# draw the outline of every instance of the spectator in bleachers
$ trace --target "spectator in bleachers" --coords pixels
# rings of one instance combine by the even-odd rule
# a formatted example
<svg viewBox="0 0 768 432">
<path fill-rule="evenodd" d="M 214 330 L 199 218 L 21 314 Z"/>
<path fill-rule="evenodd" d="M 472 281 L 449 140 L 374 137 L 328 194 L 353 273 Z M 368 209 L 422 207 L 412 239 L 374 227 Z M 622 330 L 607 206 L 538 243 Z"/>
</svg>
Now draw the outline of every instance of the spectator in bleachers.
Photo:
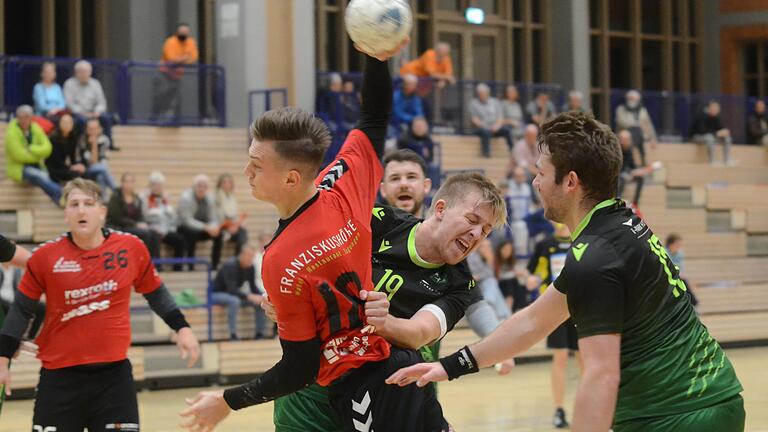
<svg viewBox="0 0 768 432">
<path fill-rule="evenodd" d="M 504 124 L 503 109 L 498 99 L 490 96 L 490 88 L 485 83 L 479 83 L 476 87 L 476 97 L 470 102 L 469 109 L 470 118 L 472 125 L 477 129 L 473 132 L 481 138 L 481 152 L 484 157 L 490 157 L 491 145 L 491 137 L 503 137 L 510 151 L 513 149 L 513 140 L 510 126 Z"/>
<path fill-rule="evenodd" d="M 106 222 L 109 227 L 135 235 L 144 242 L 152 258 L 159 258 L 160 243 L 159 236 L 153 231 L 149 227 L 142 213 L 143 205 L 141 199 L 136 191 L 135 176 L 130 173 L 124 173 L 121 178 L 121 186 L 115 189 L 111 196 L 107 206 L 107 217 Z"/>
<path fill-rule="evenodd" d="M 645 145 L 649 143 L 652 147 L 656 145 L 657 137 L 654 125 L 648 112 L 641 102 L 641 94 L 635 90 L 629 90 L 625 96 L 625 102 L 617 107 L 615 113 L 616 131 L 628 130 L 632 134 L 633 144 L 638 150 L 640 154 L 642 164 L 646 165 L 646 156 Z"/>
<path fill-rule="evenodd" d="M 685 255 L 683 251 L 683 240 L 681 236 L 675 233 L 670 233 L 667 237 L 665 243 L 667 252 L 671 261 L 678 269 L 679 277 L 687 287 L 687 292 L 690 297 L 691 304 L 695 307 L 698 305 L 698 300 L 694 293 L 694 285 L 687 279 L 685 269 Z"/>
<path fill-rule="evenodd" d="M 85 166 L 80 162 L 78 154 L 78 137 L 74 129 L 74 121 L 71 115 L 65 113 L 58 119 L 58 124 L 56 128 L 49 137 L 52 144 L 52 153 L 45 161 L 50 178 L 57 183 L 63 183 L 78 177 L 82 177 L 85 173 Z"/>
<path fill-rule="evenodd" d="M 171 116 L 178 119 L 181 115 L 181 85 L 185 70 L 184 66 L 197 63 L 199 55 L 196 42 L 190 35 L 190 25 L 181 22 L 177 27 L 176 32 L 165 40 L 162 49 L 160 75 L 156 77 L 152 113 L 153 117 L 162 116 Z"/>
<path fill-rule="evenodd" d="M 103 132 L 98 119 L 94 118 L 89 118 L 86 123 L 85 134 L 81 135 L 79 139 L 78 148 L 79 160 L 85 167 L 85 177 L 94 180 L 99 184 L 105 202 L 109 192 L 117 187 L 115 181 L 107 162 L 107 159 L 111 141 Z"/>
<path fill-rule="evenodd" d="M 526 170 L 530 181 L 536 174 L 536 163 L 539 157 L 539 149 L 537 143 L 539 129 L 536 124 L 530 124 L 525 127 L 523 138 L 517 141 L 514 146 L 512 154 L 514 163 L 514 166 L 521 167 Z M 514 167 L 509 167 L 513 169 Z"/>
<path fill-rule="evenodd" d="M 525 219 L 532 210 L 533 200 L 533 192 L 531 186 L 531 182 L 525 168 L 520 165 L 514 168 L 512 177 L 507 182 L 507 190 L 506 194 L 509 204 L 509 210 L 510 226 L 514 242 L 515 250 L 528 252 L 528 231 Z"/>
<path fill-rule="evenodd" d="M 572 111 L 586 112 L 587 111 L 583 106 L 583 94 L 579 91 L 575 90 L 571 90 L 568 95 L 568 98 L 565 104 L 564 103 L 561 109 L 561 112 Z"/>
<path fill-rule="evenodd" d="M 98 119 L 104 133 L 111 138 L 112 119 L 110 114 L 107 110 L 107 101 L 100 82 L 96 79 L 92 77 L 92 65 L 87 60 L 79 60 L 74 67 L 74 76 L 65 81 L 63 90 L 68 110 L 72 113 L 80 128 L 90 119 Z M 115 148 L 110 140 L 110 150 Z"/>
<path fill-rule="evenodd" d="M 393 129 L 390 135 L 396 136 L 406 131 L 416 117 L 424 117 L 423 101 L 421 97 L 417 95 L 416 91 L 418 83 L 418 78 L 412 74 L 405 74 L 402 78 L 402 86 L 394 91 L 393 99 L 391 124 Z"/>
<path fill-rule="evenodd" d="M 525 124 L 525 120 L 523 111 L 519 101 L 519 92 L 515 85 L 509 84 L 505 90 L 505 99 L 502 101 L 504 121 L 511 129 L 514 140 L 520 139 L 523 135 L 523 131 Z"/>
<path fill-rule="evenodd" d="M 166 244 L 172 248 L 174 258 L 183 258 L 186 248 L 185 240 L 176 230 L 177 220 L 176 213 L 168 198 L 164 190 L 165 182 L 165 178 L 163 174 L 157 171 L 153 171 L 149 176 L 149 191 L 142 198 L 142 213 L 149 227 L 159 238 L 161 242 Z M 182 265 L 176 263 L 173 267 L 175 271 L 182 271 Z"/>
<path fill-rule="evenodd" d="M 342 91 L 339 95 L 339 99 L 341 104 L 342 126 L 345 133 L 353 129 L 356 125 L 360 115 L 361 103 L 361 96 L 356 90 L 354 82 L 348 79 L 343 81 L 342 87 Z"/>
<path fill-rule="evenodd" d="M 428 168 L 423 158 L 408 148 L 387 153 L 383 160 L 384 172 L 380 188 L 381 197 L 391 205 L 420 218 L 424 218 L 426 211 L 425 198 L 432 188 L 433 182 L 428 176 Z"/>
<path fill-rule="evenodd" d="M 714 154 L 715 146 L 718 142 L 722 143 L 724 163 L 729 166 L 733 162 L 730 157 L 730 153 L 732 144 L 730 130 L 723 126 L 720 114 L 720 105 L 717 101 L 711 100 L 707 104 L 704 110 L 697 115 L 694 119 L 691 132 L 693 142 L 706 145 L 710 163 L 715 165 L 715 158 Z"/>
<path fill-rule="evenodd" d="M 52 153 L 52 146 L 50 140 L 40 126 L 33 122 L 33 108 L 28 105 L 21 105 L 16 110 L 16 118 L 8 124 L 5 135 L 6 167 L 6 172 L 9 178 L 19 183 L 24 183 L 40 187 L 58 206 L 62 194 L 60 186 L 50 178 L 43 161 Z"/>
<path fill-rule="evenodd" d="M 18 288 L 22 275 L 22 269 L 16 266 L 12 266 L 11 262 L 2 262 L 0 265 L 0 305 L 4 316 L 6 316 L 14 302 Z M 45 303 L 41 301 L 37 303 L 35 307 L 33 320 L 25 335 L 25 337 L 31 340 L 35 339 L 45 317 Z"/>
<path fill-rule="evenodd" d="M 239 255 L 241 248 L 248 242 L 248 233 L 243 224 L 247 216 L 245 212 L 239 211 L 238 203 L 234 193 L 234 180 L 231 174 L 222 174 L 218 179 L 216 187 L 215 197 L 217 216 L 218 221 L 221 223 L 221 230 L 225 240 L 227 239 L 235 243 L 236 247 L 235 255 Z"/>
<path fill-rule="evenodd" d="M 66 101 L 61 86 L 55 81 L 56 77 L 56 68 L 54 62 L 44 62 L 41 71 L 41 81 L 36 84 L 33 89 L 33 96 L 35 111 L 37 115 L 44 116 L 55 121 L 66 108 Z"/>
<path fill-rule="evenodd" d="M 648 167 L 640 166 L 636 163 L 633 150 L 634 146 L 632 135 L 628 130 L 622 130 L 617 135 L 622 150 L 623 158 L 623 162 L 619 177 L 619 183 L 618 196 L 623 198 L 625 186 L 630 182 L 635 182 L 635 189 L 634 196 L 631 203 L 634 207 L 638 206 L 644 182 L 645 176 L 649 174 L 651 170 Z"/>
<path fill-rule="evenodd" d="M 214 197 L 209 193 L 210 181 L 206 175 L 200 174 L 194 178 L 192 187 L 185 190 L 181 195 L 177 208 L 179 222 L 178 233 L 184 237 L 186 245 L 186 257 L 195 258 L 195 251 L 197 242 L 205 240 L 213 240 L 211 260 L 213 268 L 217 268 L 220 260 L 223 238 L 217 213 Z M 190 263 L 189 268 L 193 269 L 194 265 Z"/>
<path fill-rule="evenodd" d="M 530 122 L 535 124 L 540 125 L 556 116 L 557 112 L 553 103 L 550 99 L 550 95 L 544 91 L 538 91 L 535 98 L 526 105 L 526 112 Z"/>
<path fill-rule="evenodd" d="M 768 116 L 766 113 L 766 104 L 762 99 L 758 99 L 755 103 L 754 110 L 748 117 L 747 130 L 749 144 L 768 146 Z"/>
<path fill-rule="evenodd" d="M 495 265 L 494 260 L 494 253 L 491 243 L 488 239 L 484 239 L 476 250 L 469 255 L 466 260 L 473 277 L 477 283 L 477 286 L 481 291 L 484 298 L 493 308 L 499 320 L 503 320 L 510 316 L 511 312 L 503 296 L 494 272 Z"/>
<path fill-rule="evenodd" d="M 424 117 L 415 117 L 412 121 L 408 130 L 399 137 L 397 144 L 397 149 L 409 149 L 420 155 L 429 165 L 434 162 L 434 143 L 429 133 L 427 121 Z"/>
<path fill-rule="evenodd" d="M 212 288 L 211 299 L 213 304 L 227 307 L 228 325 L 231 340 L 238 340 L 237 327 L 237 317 L 241 306 L 249 306 L 254 308 L 256 328 L 254 339 L 265 338 L 267 325 L 266 316 L 261 306 L 263 300 L 264 291 L 256 283 L 256 272 L 254 264 L 254 259 L 256 251 L 254 247 L 249 245 L 245 245 L 236 257 L 232 257 L 226 260 L 218 271 L 214 280 Z M 247 291 L 243 289 L 246 283 L 248 285 Z"/>
<path fill-rule="evenodd" d="M 501 243 L 496 247 L 495 258 L 495 274 L 498 281 L 500 289 L 506 301 L 507 309 L 511 310 L 515 312 L 527 306 L 527 298 L 528 292 L 524 285 L 519 283 L 517 275 L 515 249 L 512 241 L 507 240 Z"/>
<path fill-rule="evenodd" d="M 438 42 L 434 49 L 430 49 L 426 51 L 418 58 L 407 63 L 400 68 L 400 75 L 412 74 L 421 78 L 431 78 L 435 80 L 437 88 L 442 88 L 449 84 L 453 85 L 456 81 L 453 71 L 453 67 L 452 60 L 450 56 L 450 44 L 443 42 Z"/>
</svg>

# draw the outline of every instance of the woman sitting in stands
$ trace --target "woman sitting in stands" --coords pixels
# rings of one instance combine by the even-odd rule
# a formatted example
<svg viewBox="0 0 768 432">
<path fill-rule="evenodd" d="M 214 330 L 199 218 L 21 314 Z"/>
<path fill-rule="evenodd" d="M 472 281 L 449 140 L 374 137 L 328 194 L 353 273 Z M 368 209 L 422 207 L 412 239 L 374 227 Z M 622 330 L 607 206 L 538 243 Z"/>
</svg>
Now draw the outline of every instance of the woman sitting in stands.
<svg viewBox="0 0 768 432">
<path fill-rule="evenodd" d="M 234 194 L 234 182 L 233 177 L 229 174 L 223 174 L 218 178 L 215 199 L 218 218 L 221 223 L 221 230 L 224 234 L 226 240 L 228 235 L 230 241 L 236 242 L 236 255 L 239 255 L 243 245 L 247 243 L 248 238 L 247 231 L 242 225 L 247 216 L 245 212 L 239 212 L 238 204 Z"/>
<path fill-rule="evenodd" d="M 60 116 L 66 112 L 66 103 L 61 86 L 55 81 L 56 77 L 56 71 L 54 62 L 46 62 L 42 64 L 41 77 L 41 81 L 36 84 L 33 89 L 34 110 L 36 115 L 42 116 L 46 117 L 55 122 Z"/>
<path fill-rule="evenodd" d="M 108 203 L 107 226 L 114 229 L 132 234 L 138 237 L 144 242 L 148 249 L 152 258 L 159 258 L 159 236 L 153 231 L 149 229 L 149 225 L 146 222 L 142 213 L 142 202 L 135 189 L 135 176 L 130 173 L 124 173 L 121 178 L 121 186 L 115 189 Z"/>
</svg>

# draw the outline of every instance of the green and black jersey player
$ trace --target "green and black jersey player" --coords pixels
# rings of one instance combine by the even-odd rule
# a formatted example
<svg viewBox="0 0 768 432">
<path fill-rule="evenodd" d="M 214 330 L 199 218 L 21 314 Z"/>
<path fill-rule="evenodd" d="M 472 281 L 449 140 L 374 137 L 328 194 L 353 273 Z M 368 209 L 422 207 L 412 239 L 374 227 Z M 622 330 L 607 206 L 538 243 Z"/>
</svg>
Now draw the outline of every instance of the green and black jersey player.
<svg viewBox="0 0 768 432">
<path fill-rule="evenodd" d="M 576 325 L 584 369 L 577 392 L 572 431 L 605 431 L 612 427 L 615 432 L 640 431 L 743 431 L 745 416 L 740 384 L 733 367 L 722 349 L 698 319 L 676 269 L 652 230 L 621 201 L 615 199 L 621 156 L 617 139 L 608 128 L 587 114 L 566 112 L 543 125 L 539 142 L 541 153 L 534 185 L 539 190 L 547 219 L 565 223 L 572 231 L 573 244 L 562 272 L 551 288 L 529 307 L 510 318 L 484 340 L 443 359 L 439 363 L 415 365 L 396 372 L 386 382 L 404 385 L 416 381 L 421 383 L 455 378 L 527 349 L 541 339 L 570 315 Z"/>
<path fill-rule="evenodd" d="M 503 202 L 500 194 L 490 181 L 476 174 L 456 175 L 447 181 L 435 197 L 433 210 L 425 221 L 392 207 L 381 205 L 374 208 L 371 226 L 373 235 L 372 274 L 375 290 L 388 293 L 390 318 L 384 328 L 377 327 L 376 332 L 398 347 L 421 348 L 424 359 L 431 359 L 431 353 L 425 347 L 441 338 L 461 319 L 476 293 L 474 283 L 464 259 L 494 227 L 505 221 Z M 336 431 L 340 429 L 328 402 L 329 388 L 313 385 L 306 389 L 275 401 L 274 422 L 277 431 Z M 452 207 L 454 215 L 445 216 L 445 207 Z"/>
<path fill-rule="evenodd" d="M 0 234 L 0 263 L 9 263 L 12 265 L 19 267 L 24 267 L 30 256 L 30 252 L 23 248 L 16 245 L 4 236 Z M 1 412 L 4 398 L 9 391 L 10 390 L 5 388 L 5 385 L 0 385 L 0 410 Z M 5 315 L 2 307 L 0 309 L 0 327 L 3 324 Z M 0 377 L 0 383 L 5 382 L 5 377 Z"/>
</svg>

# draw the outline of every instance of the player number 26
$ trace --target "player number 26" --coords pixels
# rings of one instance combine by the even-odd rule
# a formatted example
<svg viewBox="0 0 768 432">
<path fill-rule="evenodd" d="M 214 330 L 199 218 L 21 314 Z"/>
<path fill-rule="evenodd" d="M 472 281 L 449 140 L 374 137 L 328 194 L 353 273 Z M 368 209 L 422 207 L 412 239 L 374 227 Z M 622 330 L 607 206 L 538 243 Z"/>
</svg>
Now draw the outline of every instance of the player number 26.
<svg viewBox="0 0 768 432">
<path fill-rule="evenodd" d="M 106 252 L 102 255 L 105 257 L 104 264 L 104 269 L 112 270 L 118 267 L 121 268 L 126 268 L 128 264 L 127 251 L 126 249 L 120 249 L 117 254 L 110 252 Z"/>
</svg>

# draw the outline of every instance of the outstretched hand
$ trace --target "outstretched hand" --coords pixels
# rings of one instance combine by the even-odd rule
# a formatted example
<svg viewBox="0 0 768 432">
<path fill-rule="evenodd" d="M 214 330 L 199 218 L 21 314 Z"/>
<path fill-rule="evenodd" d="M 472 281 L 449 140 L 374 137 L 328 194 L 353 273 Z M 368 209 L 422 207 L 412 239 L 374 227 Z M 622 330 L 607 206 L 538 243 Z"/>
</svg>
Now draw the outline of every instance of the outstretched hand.
<svg viewBox="0 0 768 432">
<path fill-rule="evenodd" d="M 366 51 L 356 44 L 354 44 L 355 49 L 365 54 L 375 58 L 381 61 L 385 61 L 394 56 L 404 47 L 410 42 L 410 37 L 406 36 L 395 48 L 391 50 L 378 53 L 374 53 Z"/>
<path fill-rule="evenodd" d="M 415 382 L 418 387 L 423 387 L 431 382 L 439 382 L 448 380 L 448 375 L 440 362 L 433 362 L 431 363 L 421 363 L 400 369 L 385 380 L 386 384 L 396 385 L 403 387 L 411 384 Z"/>
</svg>

